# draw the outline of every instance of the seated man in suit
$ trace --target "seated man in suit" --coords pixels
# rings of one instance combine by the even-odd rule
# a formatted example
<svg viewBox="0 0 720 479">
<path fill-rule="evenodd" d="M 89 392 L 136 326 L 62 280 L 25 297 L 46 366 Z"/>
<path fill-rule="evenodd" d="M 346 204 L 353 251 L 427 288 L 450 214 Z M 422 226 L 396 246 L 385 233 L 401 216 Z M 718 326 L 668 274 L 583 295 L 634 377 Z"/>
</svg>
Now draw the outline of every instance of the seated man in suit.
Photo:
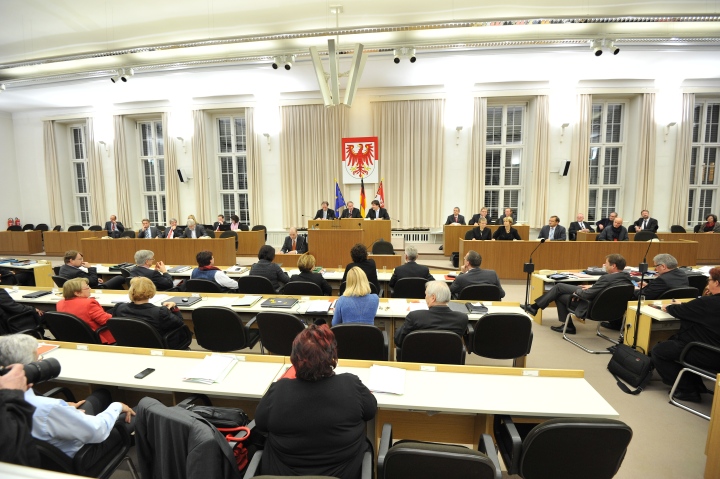
<svg viewBox="0 0 720 479">
<path fill-rule="evenodd" d="M 473 215 L 469 222 L 468 221 L 468 225 L 475 225 L 479 224 L 479 220 L 484 217 L 487 221 L 487 223 L 491 223 L 491 218 L 489 217 L 488 210 L 486 207 L 482 207 L 484 208 L 481 208 L 480 213 Z"/>
<path fill-rule="evenodd" d="M 188 219 L 187 226 L 184 231 L 183 236 L 185 238 L 199 238 L 207 235 L 203 226 L 198 224 L 192 219 Z"/>
<path fill-rule="evenodd" d="M 96 289 L 100 288 L 122 290 L 126 280 L 120 274 L 114 277 L 105 282 L 97 277 L 97 270 L 84 260 L 82 253 L 75 250 L 68 250 L 64 256 L 64 264 L 59 271 L 59 276 L 67 279 L 82 278 L 86 278 L 91 288 Z"/>
<path fill-rule="evenodd" d="M 117 238 L 121 236 L 125 229 L 121 222 L 118 222 L 115 215 L 110 215 L 110 221 L 106 222 L 104 230 L 105 229 L 110 237 Z"/>
<path fill-rule="evenodd" d="M 225 224 L 225 218 L 223 214 L 219 214 L 217 217 L 217 221 L 213 224 L 213 230 L 216 231 L 221 231 L 220 226 Z"/>
<path fill-rule="evenodd" d="M 142 220 L 142 227 L 137 234 L 137 238 L 148 238 L 146 239 L 156 238 L 159 236 L 159 232 L 157 228 L 153 226 L 150 226 L 150 222 L 147 218 Z"/>
<path fill-rule="evenodd" d="M 429 281 L 433 281 L 434 279 L 427 266 L 420 265 L 415 262 L 418 256 L 417 248 L 411 245 L 406 247 L 405 252 L 405 258 L 406 264 L 396 267 L 390 280 L 389 285 L 392 289 L 399 279 L 415 277 L 427 279 Z"/>
<path fill-rule="evenodd" d="M 617 216 L 617 212 L 611 212 L 608 218 L 604 218 L 596 222 L 596 226 L 599 233 L 603 231 L 606 228 L 612 225 L 614 221 Z"/>
<path fill-rule="evenodd" d="M 327 201 L 323 201 L 321 205 L 321 209 L 319 209 L 313 219 L 319 219 L 330 220 L 335 219 L 335 213 L 333 209 L 329 209 L 329 204 Z"/>
<path fill-rule="evenodd" d="M 182 237 L 182 232 L 181 234 L 180 229 L 177 224 L 177 221 L 174 217 L 169 220 L 169 225 L 166 229 L 162 235 L 163 238 L 172 239 Z"/>
<path fill-rule="evenodd" d="M 155 262 L 154 253 L 149 250 L 140 250 L 135 253 L 134 259 L 137 266 L 130 271 L 130 277 L 145 277 L 151 280 L 158 291 L 166 291 L 172 289 L 174 285 L 173 278 L 167 271 L 165 264 L 161 261 Z"/>
<path fill-rule="evenodd" d="M 626 285 L 632 285 L 630 276 L 624 272 L 626 261 L 623 256 L 616 254 L 607 255 L 603 267 L 607 274 L 600 276 L 598 280 L 591 285 L 584 285 L 580 286 L 564 283 L 557 283 L 548 292 L 537 298 L 533 304 L 522 304 L 521 307 L 530 314 L 536 315 L 539 309 L 544 309 L 554 301 L 557 306 L 558 318 L 562 325 L 550 327 L 553 331 L 563 332 L 564 323 L 568 315 L 568 306 L 574 294 L 585 300 L 592 302 L 600 292 L 611 286 Z M 576 311 L 581 317 L 587 313 L 589 307 L 587 302 L 580 302 Z M 568 319 L 567 334 L 575 334 L 576 330 L 571 319 Z"/>
<path fill-rule="evenodd" d="M 350 202 L 347 202 L 347 206 L 343 211 L 341 215 L 341 218 L 361 218 L 361 214 L 359 209 L 355 209 L 354 207 L 354 203 L 352 201 L 348 201 Z"/>
<path fill-rule="evenodd" d="M 464 259 L 464 264 L 461 272 L 450 285 L 450 290 L 456 298 L 465 287 L 476 284 L 490 284 L 495 285 L 500 289 L 501 297 L 505 297 L 505 293 L 495 270 L 484 270 L 480 269 L 482 259 L 481 255 L 473 250 L 469 250 Z"/>
<path fill-rule="evenodd" d="M 560 225 L 560 221 L 559 217 L 554 215 L 550 217 L 548 224 L 542 227 L 538 237 L 538 239 L 544 239 L 552 241 L 557 240 L 566 241 L 566 231 L 564 227 Z"/>
<path fill-rule="evenodd" d="M 291 227 L 289 231 L 289 236 L 286 237 L 283 245 L 281 249 L 282 253 L 293 254 L 303 254 L 307 252 L 307 243 L 304 237 L 298 235 L 296 227 Z"/>
<path fill-rule="evenodd" d="M 462 225 L 466 225 L 464 216 L 459 214 L 460 210 L 458 206 L 453 209 L 453 214 L 448 216 L 445 225 L 457 224 Z"/>
<path fill-rule="evenodd" d="M 568 232 L 570 241 L 575 241 L 577 237 L 577 232 L 594 232 L 594 230 L 589 223 L 585 222 L 584 219 L 585 219 L 584 214 L 578 213 L 576 217 L 577 221 L 571 223 Z"/>
<path fill-rule="evenodd" d="M 38 329 L 42 322 L 41 318 L 43 311 L 30 306 L 18 303 L 12 298 L 6 289 L 0 287 L 0 335 L 18 333 L 25 330 L 32 329 Z M 7 323 L 8 318 L 22 314 L 10 324 Z"/>
<path fill-rule="evenodd" d="M 387 220 L 391 220 L 385 208 L 381 208 L 378 200 L 373 200 L 371 204 L 371 208 L 365 217 L 373 220 L 380 219 Z"/>
<path fill-rule="evenodd" d="M 613 221 L 612 225 L 604 228 L 602 232 L 598 236 L 595 241 L 629 241 L 629 238 L 627 230 L 623 225 L 623 218 L 616 216 Z"/>
<path fill-rule="evenodd" d="M 642 210 L 640 218 L 634 223 L 634 227 L 636 232 L 641 231 L 648 231 L 656 233 L 659 227 L 658 222 L 656 219 L 650 217 L 648 210 Z"/>
<path fill-rule="evenodd" d="M 517 214 L 513 212 L 513 208 L 506 207 L 503 211 L 503 213 L 502 218 L 506 217 L 510 217 L 513 219 L 513 223 L 517 223 Z"/>
<path fill-rule="evenodd" d="M 31 433 L 32 423 L 32 418 L 35 408 L 24 399 L 24 394 L 28 387 L 23 365 L 15 364 L 7 367 L 8 371 L 0 377 L 0 444 L 4 444 L 0 451 L 0 462 L 4 462 L 33 467 L 40 468 L 40 460 L 36 446 L 33 442 Z"/>
<path fill-rule="evenodd" d="M 462 336 L 466 334 L 468 323 L 467 314 L 451 310 L 448 305 L 451 295 L 449 288 L 444 281 L 431 281 L 426 284 L 425 299 L 429 310 L 419 310 L 408 313 L 403 324 L 397 331 L 394 337 L 396 346 L 400 347 L 408 334 L 414 331 L 429 330 L 450 331 Z"/>
<path fill-rule="evenodd" d="M 214 257 L 211 251 L 200 251 L 196 256 L 198 267 L 192 270 L 191 275 L 191 279 L 202 279 L 211 281 L 217 283 L 224 291 L 237 292 L 238 286 L 238 282 L 225 275 L 227 274 L 214 265 Z"/>
</svg>

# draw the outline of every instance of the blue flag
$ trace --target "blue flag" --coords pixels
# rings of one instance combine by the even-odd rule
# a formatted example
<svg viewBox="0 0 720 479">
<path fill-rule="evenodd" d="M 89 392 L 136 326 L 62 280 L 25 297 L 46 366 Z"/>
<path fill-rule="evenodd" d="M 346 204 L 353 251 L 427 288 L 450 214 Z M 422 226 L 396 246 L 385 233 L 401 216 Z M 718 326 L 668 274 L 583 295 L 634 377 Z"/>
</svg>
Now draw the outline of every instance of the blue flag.
<svg viewBox="0 0 720 479">
<path fill-rule="evenodd" d="M 343 196 L 338 183 L 336 179 L 335 203 L 335 209 L 337 217 L 339 217 L 339 210 L 341 206 L 346 206 L 346 203 Z"/>
</svg>

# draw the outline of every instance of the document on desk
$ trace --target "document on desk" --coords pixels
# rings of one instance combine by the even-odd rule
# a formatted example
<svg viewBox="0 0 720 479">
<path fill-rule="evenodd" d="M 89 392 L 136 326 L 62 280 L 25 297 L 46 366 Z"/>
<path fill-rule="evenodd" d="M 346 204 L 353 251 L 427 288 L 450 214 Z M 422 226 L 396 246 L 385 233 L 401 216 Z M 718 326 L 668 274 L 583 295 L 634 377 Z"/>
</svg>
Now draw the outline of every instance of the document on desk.
<svg viewBox="0 0 720 479">
<path fill-rule="evenodd" d="M 251 306 L 263 298 L 261 295 L 246 295 L 241 298 L 233 298 L 231 305 L 234 306 Z"/>
<path fill-rule="evenodd" d="M 372 392 L 388 393 L 400 395 L 404 394 L 405 380 L 406 373 L 405 369 L 385 366 L 374 365 L 370 367 L 370 377 L 367 386 Z"/>
<path fill-rule="evenodd" d="M 312 300 L 307 303 L 307 308 L 305 312 L 310 314 L 315 313 L 320 314 L 318 313 L 323 313 L 327 314 L 333 302 L 328 300 Z"/>
<path fill-rule="evenodd" d="M 213 354 L 207 356 L 187 373 L 182 381 L 209 384 L 220 383 L 229 373 L 238 361 L 235 356 L 219 354 Z"/>
<path fill-rule="evenodd" d="M 427 303 L 423 300 L 418 300 L 416 301 L 412 301 L 408 303 L 408 311 L 412 312 L 413 311 L 424 310 L 428 310 L 429 309 Z"/>
</svg>

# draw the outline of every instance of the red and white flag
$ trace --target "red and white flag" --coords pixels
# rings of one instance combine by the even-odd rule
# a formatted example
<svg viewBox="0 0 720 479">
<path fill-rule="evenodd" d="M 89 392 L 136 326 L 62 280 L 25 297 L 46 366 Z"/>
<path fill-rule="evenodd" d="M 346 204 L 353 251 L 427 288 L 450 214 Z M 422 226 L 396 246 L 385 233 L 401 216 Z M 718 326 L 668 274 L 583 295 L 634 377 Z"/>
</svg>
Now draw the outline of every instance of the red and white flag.
<svg viewBox="0 0 720 479">
<path fill-rule="evenodd" d="M 379 201 L 380 205 L 381 208 L 385 208 L 384 195 L 383 183 L 382 182 L 383 180 L 381 179 L 376 195 L 374 199 L 378 201 Z"/>
</svg>

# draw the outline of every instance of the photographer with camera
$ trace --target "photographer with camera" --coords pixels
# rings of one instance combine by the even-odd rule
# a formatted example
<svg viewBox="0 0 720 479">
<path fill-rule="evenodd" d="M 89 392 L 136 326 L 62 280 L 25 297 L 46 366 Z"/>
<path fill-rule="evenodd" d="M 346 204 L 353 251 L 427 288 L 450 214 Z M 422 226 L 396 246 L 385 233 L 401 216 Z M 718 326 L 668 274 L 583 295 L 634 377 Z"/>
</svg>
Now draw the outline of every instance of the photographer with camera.
<svg viewBox="0 0 720 479">
<path fill-rule="evenodd" d="M 121 402 L 111 402 L 110 392 L 105 389 L 96 390 L 84 400 L 76 403 L 68 402 L 60 399 L 38 396 L 29 388 L 25 393 L 25 400 L 35 407 L 32 424 L 32 436 L 36 438 L 50 443 L 72 458 L 86 444 L 94 444 L 92 452 L 87 456 L 88 465 L 96 462 L 110 451 L 122 445 L 121 433 L 114 428 L 116 421 L 123 421 L 131 428 L 131 419 L 135 414 L 131 408 Z M 40 381 L 57 377 L 60 371 L 59 364 L 56 360 L 37 361 L 38 357 L 37 350 L 38 344 L 36 339 L 27 335 L 15 334 L 0 337 L 0 366 L 6 366 L 16 363 L 24 365 L 29 377 L 31 369 L 38 376 Z"/>
<path fill-rule="evenodd" d="M 35 408 L 24 400 L 24 394 L 28 387 L 23 367 L 19 364 L 14 364 L 1 371 L 5 374 L 0 376 L 0 445 L 0 461 L 28 466 L 37 467 L 40 463 L 37 451 L 31 440 L 32 419 Z"/>
</svg>

